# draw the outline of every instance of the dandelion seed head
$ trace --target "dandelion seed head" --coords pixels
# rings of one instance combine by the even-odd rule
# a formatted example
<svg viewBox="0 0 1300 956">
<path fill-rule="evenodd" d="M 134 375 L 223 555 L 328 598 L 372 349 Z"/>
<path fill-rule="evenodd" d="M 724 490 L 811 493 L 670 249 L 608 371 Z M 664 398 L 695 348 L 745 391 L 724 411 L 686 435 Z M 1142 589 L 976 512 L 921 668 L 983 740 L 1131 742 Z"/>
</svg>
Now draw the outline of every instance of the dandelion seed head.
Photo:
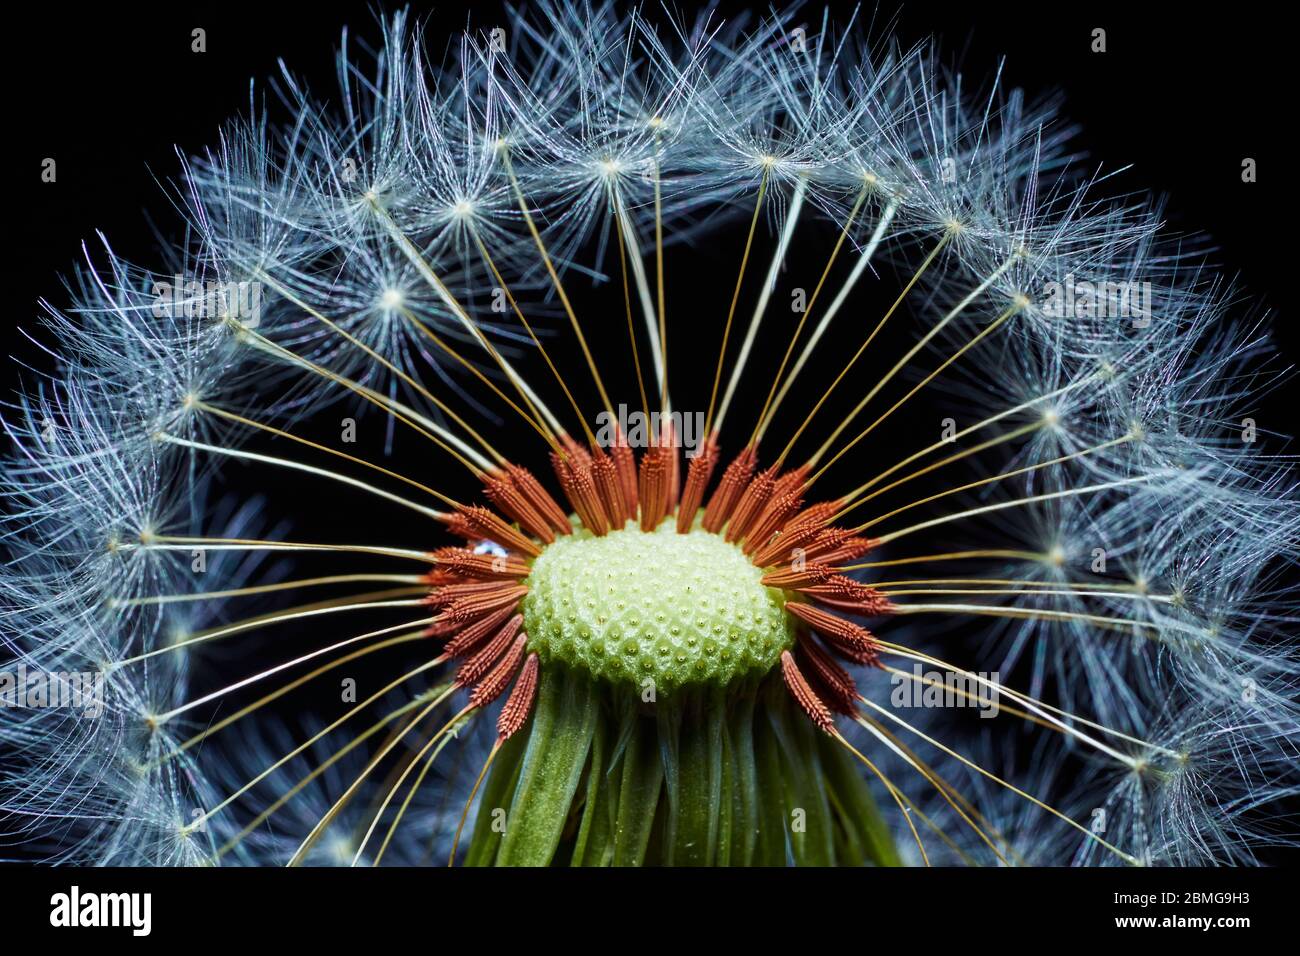
<svg viewBox="0 0 1300 956">
<path fill-rule="evenodd" d="M 343 38 L 337 96 L 282 74 L 282 104 L 229 122 L 212 148 L 180 160 L 180 236 L 153 269 L 130 265 L 100 236 L 69 279 L 65 307 L 43 303 L 35 339 L 51 362 L 2 413 L 13 450 L 5 462 L 0 669 L 99 674 L 106 686 L 102 720 L 47 706 L 0 710 L 0 826 L 40 857 L 79 864 L 410 864 L 430 857 L 530 864 L 588 851 L 594 862 L 1195 864 L 1257 862 L 1264 847 L 1298 843 L 1271 809 L 1298 792 L 1294 569 L 1300 561 L 1300 518 L 1293 467 L 1255 408 L 1281 377 L 1260 316 L 1205 262 L 1199 242 L 1165 236 L 1162 204 L 1131 195 L 1108 200 L 1106 178 L 1077 169 L 1058 97 L 1031 98 L 997 80 L 976 93 L 927 45 L 906 48 L 827 17 L 808 30 L 788 10 L 730 23 L 547 0 L 513 18 L 509 39 L 470 30 L 435 60 L 404 13 L 384 19 L 374 48 Z M 728 849 L 676 808 L 725 740 L 740 752 L 762 745 L 762 793 L 809 814 L 809 829 L 771 839 L 757 816 Z M 571 803 L 491 839 L 492 799 L 533 800 L 521 770 L 555 758 L 576 781 Z M 614 769 L 645 776 L 647 817 L 619 819 L 636 852 L 587 821 L 577 842 L 569 825 Z M 365 539 L 310 540 L 316 483 L 347 497 Z M 289 473 L 295 493 L 232 497 L 243 467 Z M 966 682 L 961 701 L 893 703 L 894 691 L 931 688 L 927 671 Z M 620 404 L 680 418 L 594 434 Z M 700 247 L 727 264 L 705 284 L 678 278 Z M 973 731 L 960 709 L 994 690 L 1005 710 Z M 829 247 L 824 274 L 795 268 L 814 229 Z M 893 845 L 875 846 L 863 821 L 888 816 Z M 776 320 L 779 299 L 803 292 L 793 323 Z M 755 791 L 734 790 L 734 806 L 757 813 Z M 709 427 L 684 435 L 696 403 Z M 605 344 L 626 326 L 629 355 Z M 982 809 L 974 823 L 951 795 Z"/>
</svg>

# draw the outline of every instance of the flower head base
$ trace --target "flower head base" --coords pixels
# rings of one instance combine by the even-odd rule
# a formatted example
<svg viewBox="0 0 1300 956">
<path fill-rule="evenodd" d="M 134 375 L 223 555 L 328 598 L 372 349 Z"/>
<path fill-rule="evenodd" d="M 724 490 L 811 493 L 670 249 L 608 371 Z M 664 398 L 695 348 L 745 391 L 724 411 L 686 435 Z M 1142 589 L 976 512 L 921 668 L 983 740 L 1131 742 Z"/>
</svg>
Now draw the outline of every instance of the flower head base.
<svg viewBox="0 0 1300 956">
<path fill-rule="evenodd" d="M 858 687 L 836 658 L 864 665 L 879 663 L 873 636 L 850 618 L 890 613 L 889 599 L 827 565 L 863 554 L 873 543 L 829 524 L 836 502 L 800 509 L 808 471 L 770 469 L 745 485 L 758 457 L 752 447 L 739 454 L 701 509 L 717 450 L 715 442 L 689 471 L 685 493 L 666 434 L 638 462 L 624 444 L 625 474 L 598 445 L 586 450 L 567 437 L 552 464 L 574 510 L 571 520 L 528 470 L 509 465 L 487 480 L 486 494 L 511 518 L 542 541 L 534 541 L 485 507 L 463 507 L 446 519 L 449 528 L 477 546 L 436 551 L 429 602 L 440 610 L 428 634 L 444 641 L 441 659 L 460 659 L 455 685 L 470 689 L 470 708 L 484 708 L 515 683 L 498 719 L 498 740 L 484 766 L 486 789 L 467 858 L 470 862 L 538 865 L 568 858 L 592 862 L 781 863 L 786 857 L 785 818 L 759 808 L 816 780 L 826 780 L 820 797 L 825 832 L 852 833 L 854 849 L 800 839 L 797 862 L 894 861 L 894 850 L 880 829 L 876 806 L 841 748 L 824 749 L 823 736 L 843 743 L 832 714 L 855 714 Z M 636 757 L 623 749 L 634 735 L 652 756 L 631 793 L 612 795 L 600 776 L 635 772 Z M 572 840 L 568 822 L 579 808 L 619 820 L 618 800 L 635 799 L 621 827 L 595 826 Z M 770 732 L 772 744 L 803 738 L 802 768 L 775 759 L 754 763 L 753 753 Z M 718 798 L 733 803 L 724 833 L 714 809 Z M 493 815 L 499 812 L 516 821 L 498 841 Z M 659 846 L 646 842 L 655 826 L 666 830 Z"/>
<path fill-rule="evenodd" d="M 550 660 L 582 670 L 597 680 L 653 687 L 663 693 L 687 685 L 725 686 L 744 676 L 760 676 L 770 671 L 795 641 L 781 592 L 761 584 L 762 573 L 738 547 L 702 529 L 681 536 L 668 520 L 648 534 L 632 524 L 599 538 L 582 530 L 547 547 L 533 564 L 523 610 L 532 645 L 545 666 Z"/>
</svg>

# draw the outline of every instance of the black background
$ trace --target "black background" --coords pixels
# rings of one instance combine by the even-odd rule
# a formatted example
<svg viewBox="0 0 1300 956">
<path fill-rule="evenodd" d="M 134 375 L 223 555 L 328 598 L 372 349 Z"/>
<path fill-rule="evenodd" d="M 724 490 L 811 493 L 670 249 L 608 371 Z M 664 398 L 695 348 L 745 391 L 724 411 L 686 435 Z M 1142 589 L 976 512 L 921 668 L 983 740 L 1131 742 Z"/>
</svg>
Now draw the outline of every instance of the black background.
<svg viewBox="0 0 1300 956">
<path fill-rule="evenodd" d="M 1208 233 L 1216 245 L 1213 259 L 1275 313 L 1276 342 L 1288 363 L 1300 354 L 1290 302 L 1284 297 L 1296 270 L 1291 181 L 1295 154 L 1281 143 L 1290 118 L 1294 51 L 1279 14 L 1261 6 L 1203 15 L 1184 5 L 1003 3 L 883 5 L 873 16 L 878 25 L 894 19 L 905 41 L 941 33 L 948 58 L 979 78 L 991 74 L 1006 55 L 1005 81 L 1033 93 L 1064 91 L 1064 113 L 1084 128 L 1076 144 L 1108 169 L 1133 164 L 1110 188 L 1167 193 L 1173 229 Z M 349 23 L 356 35 L 375 36 L 372 4 L 304 5 L 231 2 L 177 6 L 123 5 L 76 9 L 47 6 L 7 42 L 10 129 L 17 134 L 6 150 L 18 204 L 8 212 L 8 313 L 0 322 L 5 333 L 34 326 L 38 296 L 61 302 L 59 278 L 81 254 L 79 244 L 103 228 L 118 253 L 145 265 L 153 262 L 154 223 L 165 237 L 176 229 L 156 182 L 177 172 L 176 148 L 190 153 L 212 143 L 223 120 L 248 107 L 250 77 L 262 83 L 282 56 L 299 76 L 325 90 L 332 88 L 339 29 Z M 1290 385 L 1262 401 L 1258 419 L 1261 430 L 1294 433 L 1295 386 Z M 456 31 L 473 8 L 478 25 L 490 25 L 494 4 L 435 4 L 429 19 L 431 31 Z M 693 266 L 701 275 L 734 268 L 735 249 L 724 243 Z M 366 514 L 330 514 L 333 537 L 372 526 Z M 57 184 L 40 182 L 40 163 L 47 156 L 58 161 Z M 1108 52 L 1090 53 L 1091 30 L 1107 29 Z M 190 30 L 207 30 L 207 53 L 190 52 Z M 1258 182 L 1240 181 L 1244 157 L 1258 160 Z M 32 358 L 31 346 L 15 339 L 14 353 Z M 810 27 L 820 21 L 820 6 L 804 11 Z M 726 2 L 723 15 L 744 7 Z"/>
</svg>

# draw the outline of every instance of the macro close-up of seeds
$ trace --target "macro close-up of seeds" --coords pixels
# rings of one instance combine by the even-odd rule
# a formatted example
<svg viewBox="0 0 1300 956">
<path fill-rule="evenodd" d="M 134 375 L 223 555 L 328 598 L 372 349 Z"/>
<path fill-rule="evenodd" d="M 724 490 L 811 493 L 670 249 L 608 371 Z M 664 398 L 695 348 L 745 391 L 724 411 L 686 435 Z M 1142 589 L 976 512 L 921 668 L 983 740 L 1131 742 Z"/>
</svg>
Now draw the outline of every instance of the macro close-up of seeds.
<svg viewBox="0 0 1300 956">
<path fill-rule="evenodd" d="M 8 863 L 138 867 L 795 866 L 1185 867 L 1277 863 L 1300 843 L 1295 565 L 1300 554 L 1300 506 L 1285 417 L 1261 412 L 1289 382 L 1291 360 L 1272 343 L 1268 288 L 1246 290 L 1197 232 L 1169 226 L 1166 203 L 1108 157 L 1085 154 L 1055 92 L 1014 87 L 998 61 L 955 65 L 941 41 L 903 39 L 884 12 L 849 6 L 737 10 L 542 0 L 441 18 L 418 9 L 338 13 L 332 79 L 304 78 L 289 55 L 245 89 L 243 111 L 151 173 L 154 252 L 115 245 L 112 226 L 76 236 L 81 257 L 13 316 L 21 341 L 4 401 L 0 521 L 0 858 Z M 184 38 L 201 57 L 214 39 L 198 28 Z M 1104 56 L 1104 29 L 1075 41 Z M 1249 185 L 1253 159 L 1226 174 Z"/>
</svg>

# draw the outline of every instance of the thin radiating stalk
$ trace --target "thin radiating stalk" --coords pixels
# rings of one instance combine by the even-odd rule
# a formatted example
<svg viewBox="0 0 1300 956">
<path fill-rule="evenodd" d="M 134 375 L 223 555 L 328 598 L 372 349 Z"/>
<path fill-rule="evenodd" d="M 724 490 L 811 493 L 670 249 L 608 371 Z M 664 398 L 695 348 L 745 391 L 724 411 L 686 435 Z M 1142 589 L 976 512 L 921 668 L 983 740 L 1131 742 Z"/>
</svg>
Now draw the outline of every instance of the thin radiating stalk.
<svg viewBox="0 0 1300 956">
<path fill-rule="evenodd" d="M 386 833 L 384 840 L 371 863 L 371 867 L 377 867 L 381 861 L 397 830 L 412 800 L 421 787 L 426 776 L 441 752 L 452 740 L 456 739 L 457 734 L 453 733 L 443 739 L 429 756 L 416 779 L 408 790 L 407 794 Z M 473 798 L 473 792 L 470 798 L 471 802 Z"/>
<path fill-rule="evenodd" d="M 163 433 L 155 435 L 156 440 L 182 447 L 243 460 L 269 464 L 330 479 L 359 489 L 422 514 L 436 521 L 446 520 L 450 513 L 436 510 L 371 485 L 352 477 L 294 460 L 217 446 L 180 438 Z M 454 507 L 453 500 L 439 494 L 438 497 Z"/>
<path fill-rule="evenodd" d="M 321 551 L 347 553 L 358 553 L 409 559 L 431 564 L 436 560 L 426 551 L 379 546 L 330 544 L 249 539 L 219 538 L 195 536 L 167 536 L 153 535 L 137 544 L 123 544 L 117 546 L 118 550 L 192 550 L 196 548 L 208 550 Z"/>
<path fill-rule="evenodd" d="M 735 285 L 728 310 L 718 357 L 704 431 L 705 436 L 713 434 L 713 420 L 721 378 L 736 308 L 742 287 L 758 222 L 766 193 L 770 171 L 770 167 L 765 166 L 760 182 Z"/>
<path fill-rule="evenodd" d="M 441 664 L 444 659 L 438 658 L 423 663 L 390 682 L 365 700 L 355 705 L 342 715 L 249 780 L 205 814 L 204 820 L 212 817 L 289 761 L 305 751 L 349 720 L 407 681 Z M 456 688 L 449 686 L 433 694 L 434 704 L 439 703 L 448 698 Z M 408 706 L 415 705 L 413 700 Z"/>
<path fill-rule="evenodd" d="M 435 700 L 422 710 L 383 747 L 340 797 L 322 817 L 304 839 L 289 862 L 287 866 L 298 866 L 323 831 L 351 799 L 373 770 L 397 745 L 402 739 L 432 711 L 439 701 Z M 451 720 L 456 721 L 472 708 L 466 706 Z"/>
<path fill-rule="evenodd" d="M 169 594 L 127 599 L 114 599 L 113 607 L 146 606 L 197 601 L 219 600 L 270 593 L 287 590 L 343 583 L 394 583 L 414 585 L 423 584 L 424 578 L 420 575 L 382 574 L 342 574 L 298 579 L 270 584 L 216 591 Z"/>
<path fill-rule="evenodd" d="M 883 784 L 902 812 L 924 862 L 927 867 L 931 866 L 928 855 L 917 831 L 910 812 L 914 807 L 912 801 L 896 787 L 878 767 L 853 746 L 835 730 L 832 737 L 869 769 Z"/>
<path fill-rule="evenodd" d="M 504 168 L 516 197 L 520 210 L 553 285 L 562 303 L 601 398 L 604 407 L 614 418 L 614 407 L 609 397 L 595 361 L 570 300 L 538 229 L 511 164 L 507 150 L 503 148 L 501 154 Z"/>
<path fill-rule="evenodd" d="M 545 404 L 528 385 L 526 381 L 498 351 L 439 277 L 417 247 L 413 244 L 384 208 L 372 200 L 370 205 L 376 217 L 406 257 L 470 334 L 499 366 L 526 401 L 536 408 L 545 409 Z M 548 419 L 554 418 L 546 411 Z"/>
<path fill-rule="evenodd" d="M 1078 729 L 1077 724 L 1142 747 L 1160 751 L 1170 756 L 1176 756 L 1175 752 L 1055 707 L 1028 695 L 1014 690 L 1001 683 L 962 668 L 923 652 L 881 640 L 878 645 L 887 653 L 906 659 L 918 661 L 953 671 L 1001 695 L 1009 696 L 1060 731 L 1076 738 L 1112 758 L 1120 761 L 1130 767 L 1134 766 L 1133 759 Z"/>
<path fill-rule="evenodd" d="M 859 717 L 857 722 L 919 774 L 939 793 L 964 823 L 968 825 L 1004 866 L 1009 862 L 983 830 L 953 799 L 947 788 L 939 784 L 933 774 L 923 767 L 917 759 L 909 753 L 896 741 L 873 722 L 867 721 Z"/>
<path fill-rule="evenodd" d="M 951 233 L 946 231 L 925 258 L 886 312 L 863 343 L 836 377 L 824 391 L 807 416 L 794 433 L 777 459 L 777 464 L 783 463 L 793 447 L 817 413 L 823 406 L 835 389 L 846 376 L 905 299 L 915 285 L 951 239 Z"/>
<path fill-rule="evenodd" d="M 1018 561 L 1045 561 L 1048 556 L 1044 553 L 1010 549 L 975 549 L 971 550 L 922 555 L 893 559 L 874 561 L 840 566 L 839 570 L 843 572 L 854 570 L 871 569 L 916 564 L 936 563 L 955 560 L 971 560 L 998 559 Z"/>
<path fill-rule="evenodd" d="M 862 250 L 853 269 L 812 333 L 774 399 L 773 408 L 779 407 L 799 374 L 832 321 L 869 265 L 898 209 L 897 200 L 891 200 L 886 206 L 868 243 Z M 769 423 L 774 412 L 767 417 Z"/>
<path fill-rule="evenodd" d="M 949 445 L 973 433 L 1012 415 L 1022 412 L 1042 402 L 1051 400 L 1094 380 L 1092 375 L 1077 382 L 1013 406 L 957 432 L 950 438 L 940 440 L 918 451 L 899 461 L 884 471 L 877 474 L 844 497 L 846 501 L 851 501 L 859 496 L 896 471 L 926 455 Z M 1045 418 L 1039 425 L 1048 423 Z"/>
<path fill-rule="evenodd" d="M 426 625 L 432 622 L 432 618 L 423 618 L 357 635 L 318 649 L 249 676 L 241 680 L 182 705 L 154 718 L 155 723 L 162 724 L 185 712 L 261 681 L 282 671 L 336 650 L 376 637 L 407 630 L 418 625 Z M 423 601 L 407 601 L 403 602 L 382 602 L 369 607 L 406 607 L 418 605 Z"/>
<path fill-rule="evenodd" d="M 220 409 L 203 402 L 196 401 L 193 407 L 206 413 L 275 435 L 335 456 L 373 470 L 423 491 L 436 498 L 445 502 L 451 502 L 449 498 L 431 487 L 399 473 L 362 458 L 329 447 L 267 424 Z"/>
<path fill-rule="evenodd" d="M 661 380 L 660 386 L 663 409 L 666 413 L 672 407 L 669 393 L 666 315 L 665 270 L 663 235 L 661 167 L 659 158 L 660 140 L 659 125 L 655 126 L 654 176 L 654 200 L 658 333 L 660 361 L 658 375 Z"/>
<path fill-rule="evenodd" d="M 260 616 L 234 624 L 209 630 L 181 641 L 115 662 L 112 666 L 114 670 L 161 655 L 262 627 L 302 619 L 347 611 L 419 606 L 427 603 L 423 597 L 406 600 L 369 600 L 355 601 L 348 598 L 308 605 L 283 612 Z M 425 588 L 400 590 L 424 592 Z M 389 594 L 393 592 L 379 592 Z"/>
<path fill-rule="evenodd" d="M 485 373 L 463 356 L 440 336 L 419 319 L 409 308 L 402 306 L 399 310 L 403 316 L 420 334 L 429 339 L 439 348 L 454 359 L 473 375 L 515 412 L 554 449 L 558 449 L 559 445 L 552 430 L 537 407 L 531 401 L 527 393 L 520 389 L 520 396 L 528 407 L 527 411 L 522 408 L 488 377 Z"/>
<path fill-rule="evenodd" d="M 785 260 L 804 201 L 808 186 L 807 177 L 801 177 L 797 182 L 780 236 L 766 275 L 734 368 L 721 404 L 718 410 L 716 427 L 720 431 L 735 392 L 743 373 L 777 279 L 779 271 Z"/>
<path fill-rule="evenodd" d="M 1138 860 L 1108 842 L 1089 828 L 1083 826 L 1048 804 L 1018 788 L 944 745 L 901 718 L 867 699 L 859 697 L 860 701 L 885 716 L 928 743 L 989 779 L 1056 817 L 1087 836 L 1128 863 L 1136 865 Z M 860 717 L 858 722 L 866 726 Z"/>
<path fill-rule="evenodd" d="M 875 539 L 881 545 L 916 532 L 970 517 L 1015 507 L 1021 507 L 1039 502 L 1077 496 L 1129 486 L 1154 480 L 1154 476 L 1139 476 L 1135 477 L 1048 493 L 987 505 L 925 521 L 900 530 L 886 534 Z"/>
<path fill-rule="evenodd" d="M 442 428 L 427 429 L 399 412 L 401 404 L 278 345 L 253 331 L 247 330 L 244 334 L 259 347 L 345 387 L 379 407 L 387 414 L 403 423 L 448 452 L 477 477 L 491 467 L 491 463 L 467 449 Z M 491 445 L 450 410 L 443 410 L 469 433 L 499 462 L 505 460 Z"/>
<path fill-rule="evenodd" d="M 801 335 L 808 318 L 814 310 L 818 298 L 846 240 L 852 230 L 855 221 L 867 194 L 866 188 L 860 191 L 839 235 L 826 264 L 797 324 L 772 382 L 750 438 L 749 446 L 754 446 L 760 441 L 777 409 L 773 400 L 792 353 Z"/>
<path fill-rule="evenodd" d="M 236 712 L 205 728 L 176 747 L 163 759 L 170 759 L 186 751 L 210 736 L 235 723 L 264 706 L 342 665 L 391 647 L 427 639 L 426 628 L 421 628 L 357 650 L 320 666 L 292 681 L 286 683 Z"/>
<path fill-rule="evenodd" d="M 1064 456 L 994 475 L 942 491 L 899 507 L 857 526 L 856 531 L 866 530 L 878 523 L 888 519 L 913 508 L 932 503 L 946 497 L 1010 478 L 1033 473 L 1040 470 L 1085 457 L 1130 441 L 1132 435 L 1125 435 L 1118 438 Z M 840 512 L 837 518 L 849 509 Z"/>
<path fill-rule="evenodd" d="M 1042 422 L 1036 422 L 1007 432 L 930 464 L 869 493 L 860 495 L 857 490 L 844 498 L 846 503 L 843 509 L 838 513 L 837 518 L 861 505 L 922 476 L 979 453 L 1037 432 L 1044 426 Z"/>
<path fill-rule="evenodd" d="M 628 260 L 630 253 L 623 228 L 617 229 L 623 297 L 627 321 L 628 340 L 632 355 L 642 410 L 649 421 L 650 411 L 649 402 L 642 370 L 631 302 L 628 271 Z M 653 355 L 658 379 L 658 385 L 662 409 L 668 411 L 668 403 L 661 372 L 663 365 L 660 355 Z M 622 215 L 619 211 L 618 215 L 621 225 Z M 651 334 L 653 342 L 653 328 Z"/>
<path fill-rule="evenodd" d="M 419 706 L 431 697 L 436 697 L 435 704 L 445 700 L 454 688 L 449 687 L 429 692 L 394 709 L 329 756 L 296 783 L 216 851 L 215 859 L 219 860 L 254 830 L 278 811 L 314 780 L 353 750 L 380 731 L 390 723 Z M 286 757 L 256 779 L 261 779 L 291 757 Z M 254 784 L 250 783 L 239 792 L 243 792 Z M 226 803 L 236 798 L 231 797 Z"/>
<path fill-rule="evenodd" d="M 809 466 L 815 465 L 837 440 L 847 426 L 894 376 L 909 363 L 924 346 L 972 302 L 1002 273 L 998 270 L 956 306 L 900 359 L 884 376 L 880 377 L 868 392 L 842 420 L 829 437 L 809 460 Z M 928 384 L 944 370 L 1027 305 L 1027 300 L 1019 299 L 969 341 L 956 351 L 837 454 L 826 467 L 834 462 Z M 1008 260 L 1002 268 L 1007 268 L 1012 260 Z"/>
<path fill-rule="evenodd" d="M 435 406 L 445 411 L 449 411 L 446 405 L 429 391 L 426 387 L 396 365 L 295 295 L 262 270 L 257 272 L 279 293 L 383 367 L 387 369 Z M 546 433 L 533 417 L 521 409 L 484 375 L 417 319 L 411 311 L 403 306 L 400 311 L 409 322 L 472 372 L 543 436 L 549 440 Z M 527 393 L 521 389 L 520 393 L 527 404 L 529 400 Z M 492 355 L 496 354 L 494 349 L 489 349 Z"/>
<path fill-rule="evenodd" d="M 980 615 L 1021 619 L 1080 622 L 1123 631 L 1144 630 L 1159 631 L 1159 626 L 1150 622 L 1085 613 L 1032 608 L 952 603 L 929 604 L 917 603 L 895 605 L 894 612 L 901 614 L 930 613 L 946 613 L 966 615 Z"/>
<path fill-rule="evenodd" d="M 386 794 L 378 809 L 374 813 L 371 823 L 360 843 L 352 860 L 352 867 L 357 864 L 387 807 L 411 771 L 438 742 L 450 739 L 447 735 L 457 723 L 471 710 L 467 707 L 453 717 L 426 742 L 419 752 L 412 757 L 396 781 Z M 430 763 L 442 751 L 440 746 L 430 758 Z M 386 848 L 387 839 L 383 843 Z"/>
<path fill-rule="evenodd" d="M 610 187 L 615 207 L 616 228 L 620 238 L 620 248 L 626 256 L 625 261 L 630 264 L 638 293 L 651 347 L 651 359 L 655 370 L 661 408 L 665 413 L 671 410 L 666 374 L 666 361 L 663 353 L 656 307 L 653 302 L 641 255 L 639 239 L 634 230 L 620 191 L 615 183 Z"/>
<path fill-rule="evenodd" d="M 594 443 L 587 421 L 570 388 L 524 314 L 472 220 L 469 220 L 469 229 L 481 256 L 488 267 L 511 307 L 563 391 L 579 422 L 587 433 L 590 441 Z M 543 405 L 543 411 L 556 434 L 563 434 L 565 430 L 559 422 Z"/>
<path fill-rule="evenodd" d="M 448 859 L 448 867 L 453 866 L 468 813 L 482 783 L 501 747 L 502 741 L 499 737 L 495 742 L 478 775 L 463 808 L 454 837 Z"/>
</svg>

